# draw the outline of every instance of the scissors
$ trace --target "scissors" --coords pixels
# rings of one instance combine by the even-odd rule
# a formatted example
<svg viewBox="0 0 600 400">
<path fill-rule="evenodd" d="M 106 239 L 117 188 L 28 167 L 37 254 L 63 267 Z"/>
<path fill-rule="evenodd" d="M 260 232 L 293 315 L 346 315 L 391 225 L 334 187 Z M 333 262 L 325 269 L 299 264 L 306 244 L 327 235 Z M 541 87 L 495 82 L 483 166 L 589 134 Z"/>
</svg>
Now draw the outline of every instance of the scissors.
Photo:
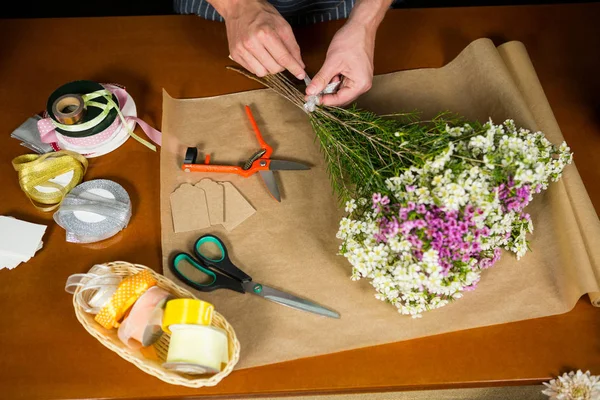
<svg viewBox="0 0 600 400">
<path fill-rule="evenodd" d="M 251 293 L 279 304 L 300 310 L 305 311 L 332 318 L 340 318 L 340 314 L 310 301 L 252 281 L 251 277 L 233 264 L 229 258 L 226 246 L 217 236 L 209 234 L 197 239 L 194 246 L 194 253 L 197 259 L 184 252 L 176 254 L 170 265 L 173 272 L 178 278 L 191 287 L 200 291 L 208 292 L 220 289 L 227 289 L 241 293 Z M 187 261 L 195 268 L 209 276 L 213 280 L 207 283 L 200 283 L 189 278 L 179 270 L 179 266 L 182 261 Z M 208 243 L 216 244 L 220 252 L 220 256 L 216 258 L 211 258 L 202 253 L 201 246 Z"/>
<path fill-rule="evenodd" d="M 258 172 L 272 197 L 279 202 L 281 201 L 280 193 L 274 176 L 273 171 L 296 170 L 308 170 L 311 168 L 306 165 L 298 162 L 283 160 L 272 160 L 270 157 L 273 151 L 272 147 L 265 142 L 263 138 L 249 106 L 245 105 L 245 110 L 261 148 L 252 155 L 244 164 L 244 166 L 224 165 L 216 165 L 210 164 L 210 155 L 207 154 L 203 164 L 197 163 L 198 151 L 196 147 L 188 147 L 185 156 L 182 166 L 182 170 L 186 172 L 201 172 L 234 173 L 244 177 L 249 177 Z"/>
</svg>

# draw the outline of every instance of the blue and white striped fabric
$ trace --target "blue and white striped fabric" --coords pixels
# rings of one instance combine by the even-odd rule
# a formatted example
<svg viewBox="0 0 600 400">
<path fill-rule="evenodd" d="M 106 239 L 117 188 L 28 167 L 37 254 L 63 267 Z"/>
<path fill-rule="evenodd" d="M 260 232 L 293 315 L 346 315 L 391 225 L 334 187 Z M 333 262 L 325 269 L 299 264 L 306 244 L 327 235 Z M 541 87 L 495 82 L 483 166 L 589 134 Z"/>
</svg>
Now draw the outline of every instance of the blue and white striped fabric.
<svg viewBox="0 0 600 400">
<path fill-rule="evenodd" d="M 347 18 L 354 5 L 356 0 L 268 0 L 281 14 L 291 25 L 305 25 L 334 20 Z M 179 14 L 196 14 L 206 19 L 224 22 L 223 18 L 207 0 L 174 0 L 174 11 Z"/>
</svg>

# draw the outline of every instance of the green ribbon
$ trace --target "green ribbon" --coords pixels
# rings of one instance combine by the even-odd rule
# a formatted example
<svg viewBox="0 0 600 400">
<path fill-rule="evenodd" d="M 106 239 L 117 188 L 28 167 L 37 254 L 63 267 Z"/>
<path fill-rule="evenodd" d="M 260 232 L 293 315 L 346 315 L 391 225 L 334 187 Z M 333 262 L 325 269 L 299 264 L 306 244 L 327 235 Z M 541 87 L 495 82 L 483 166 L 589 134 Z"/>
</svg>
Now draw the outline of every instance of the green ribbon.
<svg viewBox="0 0 600 400">
<path fill-rule="evenodd" d="M 70 125 L 62 124 L 52 119 L 53 124 L 58 128 L 70 132 L 80 132 L 92 128 L 102 122 L 108 115 L 111 110 L 115 109 L 125 128 L 128 132 L 130 136 L 153 151 L 156 151 L 156 146 L 145 140 L 134 133 L 129 127 L 118 105 L 112 100 L 112 93 L 107 90 L 103 89 L 94 92 L 82 95 L 84 102 L 84 107 L 94 107 L 99 108 L 103 111 L 97 116 L 89 121 L 79 124 Z M 93 100 L 101 97 L 107 100 L 107 105 Z"/>
</svg>

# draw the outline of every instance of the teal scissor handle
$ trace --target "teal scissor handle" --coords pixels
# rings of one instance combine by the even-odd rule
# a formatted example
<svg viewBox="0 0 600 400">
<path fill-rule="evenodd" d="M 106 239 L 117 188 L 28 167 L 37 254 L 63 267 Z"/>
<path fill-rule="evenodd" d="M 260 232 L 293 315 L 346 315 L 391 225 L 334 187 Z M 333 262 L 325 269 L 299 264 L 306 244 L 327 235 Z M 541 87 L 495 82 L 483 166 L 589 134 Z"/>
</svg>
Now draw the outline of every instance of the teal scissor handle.
<svg viewBox="0 0 600 400">
<path fill-rule="evenodd" d="M 173 273 L 181 280 L 188 285 L 200 291 L 207 292 L 219 289 L 228 289 L 242 293 L 245 293 L 241 282 L 235 279 L 222 274 L 217 274 L 208 267 L 202 265 L 190 255 L 186 253 L 177 253 L 170 264 Z M 195 268 L 212 278 L 211 282 L 203 283 L 195 281 L 187 277 L 184 273 L 179 270 L 179 264 L 183 261 L 187 261 Z"/>
<path fill-rule="evenodd" d="M 242 282 L 248 282 L 253 279 L 243 271 L 234 265 L 229 258 L 227 248 L 220 238 L 214 235 L 209 234 L 199 237 L 194 246 L 194 252 L 197 258 L 207 266 L 218 270 L 229 276 Z M 204 255 L 201 250 L 201 246 L 207 243 L 215 244 L 219 248 L 220 256 L 213 258 Z"/>
</svg>

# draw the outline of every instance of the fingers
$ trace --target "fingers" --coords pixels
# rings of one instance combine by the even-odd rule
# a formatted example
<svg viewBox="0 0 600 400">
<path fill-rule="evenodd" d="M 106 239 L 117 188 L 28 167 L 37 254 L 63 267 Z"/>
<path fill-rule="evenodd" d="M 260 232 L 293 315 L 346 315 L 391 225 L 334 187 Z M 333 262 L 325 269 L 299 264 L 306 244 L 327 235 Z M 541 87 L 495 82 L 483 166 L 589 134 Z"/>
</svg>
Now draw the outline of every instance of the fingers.
<svg viewBox="0 0 600 400">
<path fill-rule="evenodd" d="M 265 39 L 265 46 L 267 50 L 272 56 L 278 65 L 289 71 L 299 79 L 303 79 L 305 75 L 304 68 L 290 52 L 279 38 L 279 37 L 270 36 Z"/>
<path fill-rule="evenodd" d="M 292 29 L 288 25 L 279 30 L 279 37 L 284 45 L 292 56 L 298 63 L 302 68 L 302 75 L 294 74 L 298 79 L 303 79 L 306 74 L 304 70 L 305 69 L 305 65 L 302 59 L 301 54 L 300 48 L 297 42 L 293 33 Z"/>
<path fill-rule="evenodd" d="M 233 57 L 234 61 L 238 62 L 240 64 L 249 71 L 253 73 L 259 77 L 263 77 L 269 73 L 264 66 L 248 51 L 237 51 Z"/>
<path fill-rule="evenodd" d="M 280 72 L 284 70 L 284 68 L 272 55 L 263 45 L 263 44 L 259 42 L 255 42 L 248 50 L 262 65 L 270 74 L 275 74 Z"/>
<path fill-rule="evenodd" d="M 371 83 L 369 82 L 360 85 L 356 85 L 342 86 L 336 93 L 332 94 L 326 94 L 322 96 L 321 95 L 320 104 L 327 106 L 343 106 L 349 104 L 357 98 L 362 94 L 368 91 L 371 87 Z"/>
<path fill-rule="evenodd" d="M 237 46 L 233 55 L 234 60 L 239 62 L 252 72 L 259 76 L 263 76 L 269 73 L 275 74 L 286 69 L 299 79 L 303 79 L 305 75 L 303 63 L 300 56 L 300 49 L 295 40 L 290 27 L 288 34 L 286 29 L 282 29 L 282 34 L 286 39 L 285 43 L 276 30 L 269 28 L 262 28 L 252 36 L 244 40 Z M 291 50 L 287 47 L 290 46 Z"/>
<path fill-rule="evenodd" d="M 356 93 L 356 91 L 346 87 L 340 89 L 337 93 L 331 94 L 322 95 L 320 99 L 320 104 L 327 106 L 343 106 L 353 101 L 359 94 Z"/>
<path fill-rule="evenodd" d="M 340 74 L 339 68 L 334 64 L 330 62 L 326 60 L 320 71 L 314 76 L 311 82 L 306 89 L 306 95 L 314 95 L 324 90 L 334 77 Z"/>
</svg>

